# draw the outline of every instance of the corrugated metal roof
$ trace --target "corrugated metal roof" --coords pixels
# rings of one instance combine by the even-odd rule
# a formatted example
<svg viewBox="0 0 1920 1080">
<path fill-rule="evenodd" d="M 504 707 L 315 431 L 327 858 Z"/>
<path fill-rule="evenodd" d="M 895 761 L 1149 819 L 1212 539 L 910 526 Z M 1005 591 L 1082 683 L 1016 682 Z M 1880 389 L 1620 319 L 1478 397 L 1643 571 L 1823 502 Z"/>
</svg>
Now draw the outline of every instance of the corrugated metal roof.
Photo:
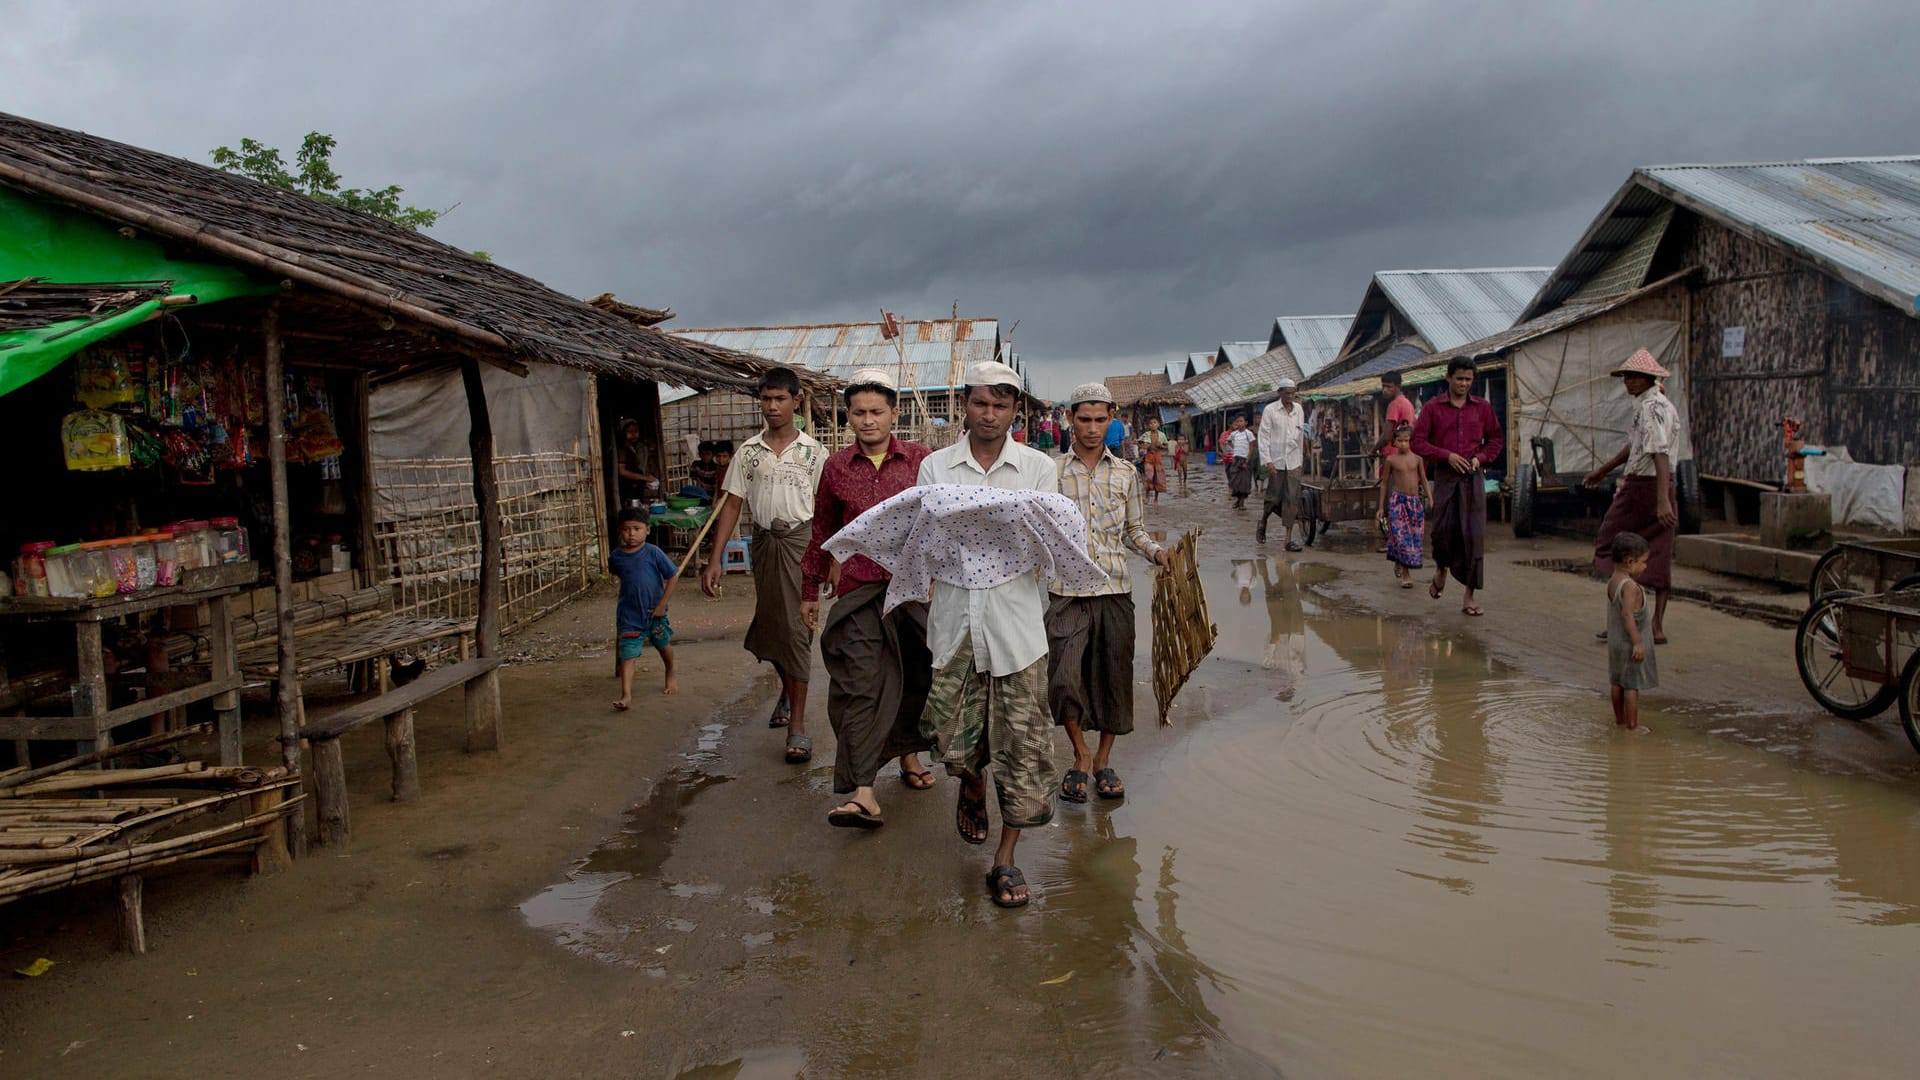
<svg viewBox="0 0 1920 1080">
<path fill-rule="evenodd" d="M 882 339 L 879 322 L 846 324 L 688 329 L 673 331 L 678 335 L 763 357 L 779 365 L 806 367 L 845 379 L 856 369 L 875 366 L 897 371 L 895 343 Z M 951 364 L 957 360 L 963 380 L 966 365 L 995 358 L 998 336 L 997 319 L 902 321 L 905 354 L 921 390 L 943 390 L 956 383 L 951 376 Z M 1026 364 L 1016 356 L 1014 365 L 1025 374 Z"/>
<path fill-rule="evenodd" d="M 1189 370 L 1193 363 L 1189 360 L 1176 360 L 1167 362 L 1166 373 L 1170 383 L 1178 383 L 1189 377 Z"/>
<path fill-rule="evenodd" d="M 1551 274 L 1552 267 L 1384 271 L 1374 274 L 1374 285 L 1436 350 L 1450 349 L 1512 326 Z"/>
<path fill-rule="evenodd" d="M 1350 315 L 1280 317 L 1275 320 L 1274 336 L 1269 342 L 1269 347 L 1287 346 L 1302 372 L 1309 376 L 1326 366 L 1340 351 L 1354 318 Z"/>
<path fill-rule="evenodd" d="M 1344 378 L 1349 381 L 1373 377 L 1392 371 L 1404 371 L 1422 365 L 1431 354 L 1427 349 L 1415 344 L 1405 343 L 1396 346 L 1368 360 L 1346 373 Z"/>
<path fill-rule="evenodd" d="M 1214 367 L 1218 358 L 1218 351 L 1218 349 L 1189 353 L 1188 364 L 1196 374 L 1209 370 Z"/>
<path fill-rule="evenodd" d="M 1636 170 L 1526 309 L 1529 317 L 1563 303 L 1606 263 L 1611 252 L 1634 237 L 1664 200 L 1738 228 L 1759 232 L 1852 285 L 1913 315 L 1920 314 L 1920 156 L 1807 160 L 1797 162 L 1659 166 Z"/>
<path fill-rule="evenodd" d="M 1298 366 L 1288 349 L 1284 346 L 1263 353 L 1242 364 L 1237 364 L 1223 375 L 1191 386 L 1187 392 L 1197 410 L 1208 411 L 1234 405 L 1270 391 L 1280 378 L 1289 377 L 1298 382 L 1301 378 Z"/>
<path fill-rule="evenodd" d="M 1221 342 L 1216 354 L 1219 360 L 1237 366 L 1248 363 L 1267 352 L 1269 346 L 1263 341 Z"/>
</svg>

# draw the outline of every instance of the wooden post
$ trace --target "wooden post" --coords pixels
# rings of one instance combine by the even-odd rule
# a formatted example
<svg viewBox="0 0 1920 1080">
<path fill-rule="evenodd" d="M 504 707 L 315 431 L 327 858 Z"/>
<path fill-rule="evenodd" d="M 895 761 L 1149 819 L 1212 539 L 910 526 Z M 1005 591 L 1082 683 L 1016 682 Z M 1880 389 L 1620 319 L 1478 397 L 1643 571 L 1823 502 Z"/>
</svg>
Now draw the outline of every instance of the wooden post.
<svg viewBox="0 0 1920 1080">
<path fill-rule="evenodd" d="M 300 700 L 292 603 L 294 585 L 291 558 L 290 513 L 286 453 L 286 405 L 282 343 L 279 331 L 279 303 L 270 300 L 264 323 L 264 391 L 267 401 L 268 453 L 271 491 L 278 668 L 275 693 L 283 762 L 291 776 L 302 772 L 299 736 Z M 305 854 L 305 831 L 302 825 L 292 818 L 288 820 L 289 846 L 294 856 Z"/>
<path fill-rule="evenodd" d="M 251 872 L 258 877 L 280 872 L 290 865 L 292 857 L 286 841 L 288 832 L 286 820 L 272 820 L 262 827 L 263 841 L 253 849 Z M 249 816 L 256 816 L 270 812 L 282 804 L 285 798 L 285 787 L 273 789 L 249 796 Z"/>
<path fill-rule="evenodd" d="M 355 377 L 354 455 L 348 461 L 354 465 L 352 490 L 356 545 L 358 549 L 357 575 L 363 587 L 378 586 L 383 579 L 383 557 L 377 546 L 375 531 L 375 477 L 370 435 L 370 378 L 362 372 Z"/>
<path fill-rule="evenodd" d="M 498 656 L 502 571 L 501 525 L 490 416 L 478 362 L 470 357 L 463 360 L 462 373 L 470 414 L 469 445 L 475 498 L 479 520 L 481 549 L 475 633 L 478 656 L 485 658 Z M 497 668 L 466 687 L 467 750 L 500 749 L 502 742 Z"/>
<path fill-rule="evenodd" d="M 121 945 L 124 950 L 136 955 L 144 955 L 147 951 L 145 939 L 142 905 L 143 889 L 143 878 L 137 874 L 128 874 L 117 879 L 121 904 Z"/>
<path fill-rule="evenodd" d="M 393 765 L 392 796 L 395 801 L 410 801 L 420 798 L 421 792 L 418 774 L 414 727 L 414 711 L 410 708 L 385 718 L 386 746 Z"/>
<path fill-rule="evenodd" d="M 344 846 L 349 838 L 350 824 L 343 759 L 338 738 L 317 739 L 312 743 L 313 769 L 312 783 L 317 809 L 319 843 L 324 846 Z M 291 835 L 298 835 L 303 830 L 290 830 Z"/>
<path fill-rule="evenodd" d="M 77 680 L 72 691 L 74 716 L 95 718 L 96 733 L 88 750 L 104 750 L 112 744 L 110 728 L 103 727 L 99 718 L 111 710 L 104 668 L 104 648 L 101 622 L 94 618 L 74 623 Z"/>
<path fill-rule="evenodd" d="M 213 679 L 237 679 L 238 671 L 230 599 L 224 595 L 209 600 L 210 670 Z M 243 740 L 240 694 L 237 689 L 215 696 L 212 701 L 218 732 L 220 763 L 225 766 L 243 765 Z"/>
</svg>

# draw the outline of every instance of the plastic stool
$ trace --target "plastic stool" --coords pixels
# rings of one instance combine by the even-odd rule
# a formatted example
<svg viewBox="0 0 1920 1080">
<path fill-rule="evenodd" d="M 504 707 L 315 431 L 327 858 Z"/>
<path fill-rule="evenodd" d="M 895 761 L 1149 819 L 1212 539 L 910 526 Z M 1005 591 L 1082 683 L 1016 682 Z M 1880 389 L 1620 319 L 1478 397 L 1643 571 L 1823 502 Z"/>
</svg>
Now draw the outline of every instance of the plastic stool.
<svg viewBox="0 0 1920 1080">
<path fill-rule="evenodd" d="M 751 563 L 748 541 L 737 538 L 728 541 L 724 546 L 723 550 L 722 573 L 751 572 Z"/>
</svg>

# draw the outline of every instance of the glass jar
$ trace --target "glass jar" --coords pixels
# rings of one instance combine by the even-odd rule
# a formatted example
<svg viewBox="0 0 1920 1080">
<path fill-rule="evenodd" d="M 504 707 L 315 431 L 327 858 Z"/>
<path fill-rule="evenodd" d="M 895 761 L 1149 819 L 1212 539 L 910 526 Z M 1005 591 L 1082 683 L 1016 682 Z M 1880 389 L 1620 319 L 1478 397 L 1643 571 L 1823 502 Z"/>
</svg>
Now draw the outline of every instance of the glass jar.
<svg viewBox="0 0 1920 1080">
<path fill-rule="evenodd" d="M 46 555 L 55 545 L 49 541 L 22 544 L 15 566 L 14 589 L 16 596 L 51 596 L 47 577 Z"/>
<path fill-rule="evenodd" d="M 154 549 L 156 572 L 156 585 L 163 587 L 178 585 L 180 563 L 177 546 L 171 526 L 150 530 L 147 536 Z"/>
<path fill-rule="evenodd" d="M 117 592 L 110 552 L 112 541 L 96 541 L 83 544 L 80 557 L 81 573 L 88 595 L 97 598 L 113 597 Z"/>
<path fill-rule="evenodd" d="M 47 579 L 50 593 L 54 597 L 77 598 L 90 595 L 88 584 L 80 577 L 77 562 L 82 550 L 78 543 L 51 548 L 46 554 Z"/>
<path fill-rule="evenodd" d="M 211 520 L 210 524 L 218 561 L 223 564 L 241 562 L 251 557 L 246 530 L 239 523 L 238 519 L 233 517 L 219 517 Z"/>
</svg>

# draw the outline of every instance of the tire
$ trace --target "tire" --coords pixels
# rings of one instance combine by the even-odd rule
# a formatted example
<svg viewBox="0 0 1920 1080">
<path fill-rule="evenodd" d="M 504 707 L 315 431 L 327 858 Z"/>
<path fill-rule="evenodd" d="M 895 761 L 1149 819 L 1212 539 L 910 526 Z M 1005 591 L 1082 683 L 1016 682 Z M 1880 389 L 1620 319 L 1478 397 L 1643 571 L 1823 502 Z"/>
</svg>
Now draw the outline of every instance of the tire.
<svg viewBox="0 0 1920 1080">
<path fill-rule="evenodd" d="M 1677 463 L 1674 478 L 1678 503 L 1676 509 L 1678 518 L 1677 531 L 1681 534 L 1697 534 L 1701 531 L 1702 515 L 1702 495 L 1697 465 L 1692 459 Z"/>
<path fill-rule="evenodd" d="M 1810 575 L 1808 583 L 1809 603 L 1816 602 L 1826 594 L 1845 590 L 1849 583 L 1846 575 L 1848 568 L 1844 560 L 1846 553 L 1842 547 L 1835 546 L 1822 555 Z"/>
<path fill-rule="evenodd" d="M 1538 481 L 1534 467 L 1531 463 L 1521 463 L 1515 469 L 1511 506 L 1511 523 L 1515 538 L 1531 538 L 1536 532 L 1535 512 Z"/>
<path fill-rule="evenodd" d="M 1912 589 L 1920 589 L 1920 572 L 1900 578 L 1891 585 L 1888 591 L 1898 591 Z"/>
<path fill-rule="evenodd" d="M 1309 547 L 1313 545 L 1317 536 L 1324 531 L 1321 515 L 1321 505 L 1319 491 L 1313 488 L 1302 487 L 1297 508 L 1304 529 L 1305 537 L 1303 546 Z"/>
<path fill-rule="evenodd" d="M 1843 719 L 1864 720 L 1879 714 L 1892 704 L 1900 688 L 1898 683 L 1876 684 L 1847 675 L 1840 657 L 1836 611 L 1837 601 L 1862 595 L 1848 590 L 1839 590 L 1825 595 L 1812 603 L 1800 621 L 1795 637 L 1795 661 L 1802 681 L 1810 696 L 1827 711 Z"/>
<path fill-rule="evenodd" d="M 1916 752 L 1920 752 L 1920 651 L 1916 651 L 1907 661 L 1899 685 L 1898 698 L 1900 719 L 1906 735 Z"/>
</svg>

